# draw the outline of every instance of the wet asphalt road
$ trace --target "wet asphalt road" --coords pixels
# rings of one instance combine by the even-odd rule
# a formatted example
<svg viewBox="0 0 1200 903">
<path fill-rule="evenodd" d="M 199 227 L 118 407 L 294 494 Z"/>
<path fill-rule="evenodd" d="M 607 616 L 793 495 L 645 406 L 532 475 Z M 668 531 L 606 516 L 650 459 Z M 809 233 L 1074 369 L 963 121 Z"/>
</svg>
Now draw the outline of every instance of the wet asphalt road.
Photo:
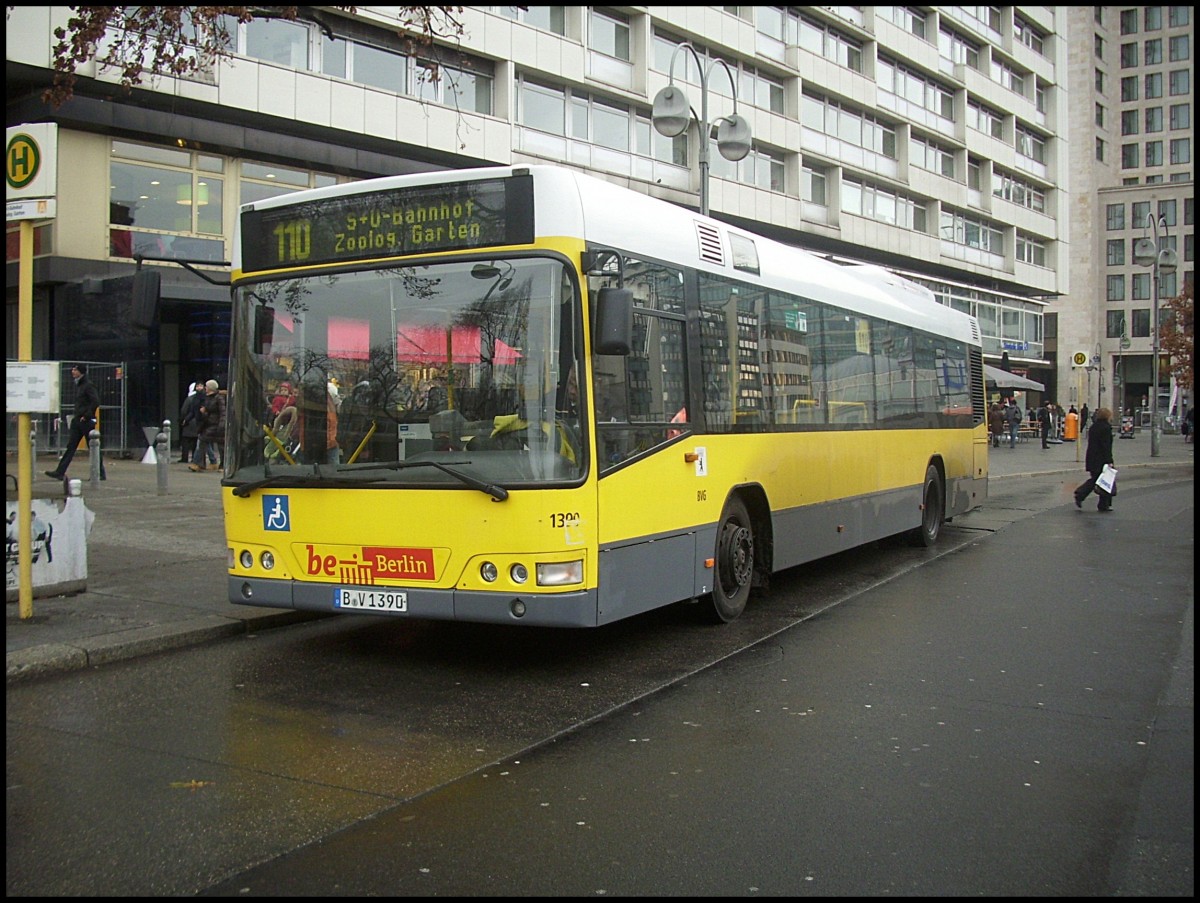
<svg viewBox="0 0 1200 903">
<path fill-rule="evenodd" d="M 1096 894 L 1191 893 L 1192 846 L 1191 743 L 1192 482 L 1128 481 L 1112 518 L 1064 505 L 1064 479 L 1030 480 L 947 532 L 947 545 L 933 553 L 888 544 L 777 579 L 771 594 L 729 628 L 697 629 L 673 609 L 597 632 L 511 632 L 470 625 L 324 621 L 8 689 L 8 892 L 14 894 L 562 894 Z"/>
</svg>

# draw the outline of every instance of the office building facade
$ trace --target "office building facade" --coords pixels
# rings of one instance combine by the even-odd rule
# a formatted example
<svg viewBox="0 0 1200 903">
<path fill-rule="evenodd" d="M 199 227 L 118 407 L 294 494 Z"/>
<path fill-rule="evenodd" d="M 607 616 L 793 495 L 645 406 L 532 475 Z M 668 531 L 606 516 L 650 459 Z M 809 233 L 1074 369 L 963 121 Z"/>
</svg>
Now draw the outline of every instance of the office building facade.
<svg viewBox="0 0 1200 903">
<path fill-rule="evenodd" d="M 693 209 L 700 207 L 699 128 L 670 139 L 654 130 L 652 98 L 672 80 L 713 123 L 737 111 L 751 126 L 751 153 L 734 163 L 710 147 L 709 204 L 713 216 L 841 260 L 875 263 L 927 284 L 943 302 L 979 317 L 987 360 L 1045 383 L 1047 396 L 1066 402 L 1082 383 L 1066 358 L 1079 346 L 1107 358 L 1096 283 L 1109 274 L 1095 267 L 1104 208 L 1146 186 L 1121 184 L 1119 126 L 1125 110 L 1109 96 L 1103 136 L 1110 157 L 1097 168 L 1079 148 L 1099 126 L 1075 117 L 1105 90 L 1119 91 L 1120 11 L 1059 7 L 555 7 L 466 7 L 459 36 L 427 49 L 404 40 L 394 7 L 318 8 L 320 21 L 259 19 L 232 27 L 231 55 L 187 78 L 157 77 L 126 93 L 116 71 L 86 65 L 71 100 L 56 110 L 40 99 L 52 76 L 53 31 L 69 18 L 68 7 L 14 7 L 7 28 L 8 125 L 50 121 L 58 124 L 59 216 L 35 229 L 34 358 L 121 361 L 128 384 L 130 436 L 174 414 L 191 379 L 224 376 L 229 326 L 227 291 L 216 283 L 226 274 L 238 205 L 288 191 L 381 175 L 481 165 L 547 162 L 573 167 Z M 160 262 L 165 287 L 157 323 L 146 331 L 131 322 L 131 276 L 136 255 L 192 260 L 191 270 Z M 16 270 L 12 227 L 8 241 L 8 355 L 15 358 Z M 1103 53 L 1086 84 L 1083 57 L 1106 18 Z M 1080 186 L 1089 193 L 1091 232 L 1079 232 Z M 1180 52 L 1173 25 L 1164 31 L 1164 58 Z M 1162 7 L 1163 22 L 1173 22 L 1185 7 Z"/>
</svg>

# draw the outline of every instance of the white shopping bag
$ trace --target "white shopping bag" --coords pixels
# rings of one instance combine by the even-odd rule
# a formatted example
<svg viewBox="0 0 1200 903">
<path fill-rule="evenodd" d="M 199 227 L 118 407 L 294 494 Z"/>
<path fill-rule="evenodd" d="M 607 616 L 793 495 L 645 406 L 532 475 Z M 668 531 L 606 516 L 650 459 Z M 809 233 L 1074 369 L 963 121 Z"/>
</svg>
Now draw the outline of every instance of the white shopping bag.
<svg viewBox="0 0 1200 903">
<path fill-rule="evenodd" d="M 1110 494 L 1115 494 L 1115 485 L 1118 474 L 1118 470 L 1109 464 L 1105 464 L 1101 474 L 1096 480 L 1095 484 L 1097 488 L 1101 489 Z"/>
</svg>

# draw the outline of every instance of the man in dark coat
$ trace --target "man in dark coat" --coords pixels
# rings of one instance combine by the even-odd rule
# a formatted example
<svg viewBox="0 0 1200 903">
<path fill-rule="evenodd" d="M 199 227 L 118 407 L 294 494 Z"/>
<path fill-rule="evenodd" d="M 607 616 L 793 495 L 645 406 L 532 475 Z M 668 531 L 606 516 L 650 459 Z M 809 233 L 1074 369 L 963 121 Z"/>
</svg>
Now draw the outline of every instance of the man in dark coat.
<svg viewBox="0 0 1200 903">
<path fill-rule="evenodd" d="M 1094 490 L 1099 497 L 1098 510 L 1102 512 L 1112 511 L 1112 495 L 1095 484 L 1097 480 L 1106 465 L 1113 465 L 1113 432 L 1111 422 L 1112 410 L 1101 406 L 1095 412 L 1092 425 L 1088 432 L 1088 442 L 1085 461 L 1085 466 L 1090 476 L 1088 480 L 1075 489 L 1074 495 L 1076 507 L 1082 507 L 1083 500 Z"/>
<path fill-rule="evenodd" d="M 65 478 L 70 464 L 81 441 L 87 438 L 97 422 L 97 413 L 100 401 L 97 390 L 87 377 L 84 364 L 72 365 L 71 372 L 75 382 L 75 402 L 66 447 L 55 469 L 44 471 L 46 475 L 54 479 L 61 480 Z M 105 478 L 104 467 L 101 459 L 101 479 Z"/>
<path fill-rule="evenodd" d="M 204 383 L 196 380 L 189 389 L 189 394 L 181 406 L 179 423 L 181 431 L 181 459 L 180 463 L 187 464 L 192 462 L 197 445 L 201 426 L 201 418 L 200 409 L 206 396 Z"/>
<path fill-rule="evenodd" d="M 1038 420 L 1040 428 L 1041 447 L 1046 450 L 1049 446 L 1048 442 L 1053 422 L 1054 415 L 1052 402 L 1044 402 L 1038 409 Z"/>
</svg>

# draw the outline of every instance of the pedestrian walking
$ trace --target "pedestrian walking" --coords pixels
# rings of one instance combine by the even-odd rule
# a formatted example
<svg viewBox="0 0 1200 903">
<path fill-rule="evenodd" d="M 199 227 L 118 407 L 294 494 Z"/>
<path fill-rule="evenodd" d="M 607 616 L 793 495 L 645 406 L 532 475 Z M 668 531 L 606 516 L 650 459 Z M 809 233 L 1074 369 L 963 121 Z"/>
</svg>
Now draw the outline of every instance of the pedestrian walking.
<svg viewBox="0 0 1200 903">
<path fill-rule="evenodd" d="M 1112 411 L 1105 407 L 1101 407 L 1096 410 L 1093 423 L 1088 433 L 1085 467 L 1089 474 L 1089 479 L 1075 489 L 1074 496 L 1076 507 L 1082 509 L 1082 503 L 1093 490 L 1099 497 L 1097 510 L 1103 512 L 1112 511 L 1112 495 L 1097 485 L 1096 481 L 1104 470 L 1105 465 L 1113 465 L 1113 432 L 1111 423 Z"/>
<path fill-rule="evenodd" d="M 88 438 L 89 434 L 96 425 L 99 405 L 99 394 L 87 376 L 85 365 L 76 364 L 71 367 L 71 374 L 75 382 L 75 400 L 66 447 L 56 467 L 52 470 L 45 471 L 45 475 L 57 480 L 64 480 L 79 443 Z M 102 456 L 100 462 L 100 479 L 107 479 Z"/>
<path fill-rule="evenodd" d="M 1044 402 L 1038 409 L 1037 414 L 1038 422 L 1040 427 L 1041 449 L 1049 449 L 1049 442 L 1050 432 L 1053 425 L 1054 416 L 1052 403 L 1048 402 Z"/>
<path fill-rule="evenodd" d="M 1004 416 L 1001 407 L 998 403 L 993 403 L 990 408 L 988 421 L 992 447 L 997 449 L 1000 445 L 1000 437 L 1004 429 Z"/>
<path fill-rule="evenodd" d="M 181 408 L 179 418 L 181 433 L 181 459 L 180 463 L 187 464 L 195 460 L 195 451 L 197 447 L 201 424 L 201 417 L 200 410 L 205 394 L 204 382 L 196 381 L 189 386 L 189 393 Z"/>
<path fill-rule="evenodd" d="M 195 472 L 207 470 L 219 470 L 220 466 L 217 462 L 217 449 L 223 445 L 225 436 L 225 398 L 219 392 L 219 385 L 216 379 L 209 379 L 205 385 L 205 394 L 200 410 L 202 417 L 198 443 L 188 470 Z M 206 459 L 211 462 L 206 465 Z"/>
<path fill-rule="evenodd" d="M 1087 433 L 1090 411 L 1086 401 L 1082 406 L 1079 413 L 1080 419 L 1079 425 L 1080 435 L 1083 436 Z"/>
<path fill-rule="evenodd" d="M 1015 399 L 1010 399 L 1010 403 L 1006 409 L 1005 414 L 1009 436 L 1009 442 L 1010 448 L 1015 448 L 1023 418 L 1021 407 L 1016 403 Z"/>
</svg>

